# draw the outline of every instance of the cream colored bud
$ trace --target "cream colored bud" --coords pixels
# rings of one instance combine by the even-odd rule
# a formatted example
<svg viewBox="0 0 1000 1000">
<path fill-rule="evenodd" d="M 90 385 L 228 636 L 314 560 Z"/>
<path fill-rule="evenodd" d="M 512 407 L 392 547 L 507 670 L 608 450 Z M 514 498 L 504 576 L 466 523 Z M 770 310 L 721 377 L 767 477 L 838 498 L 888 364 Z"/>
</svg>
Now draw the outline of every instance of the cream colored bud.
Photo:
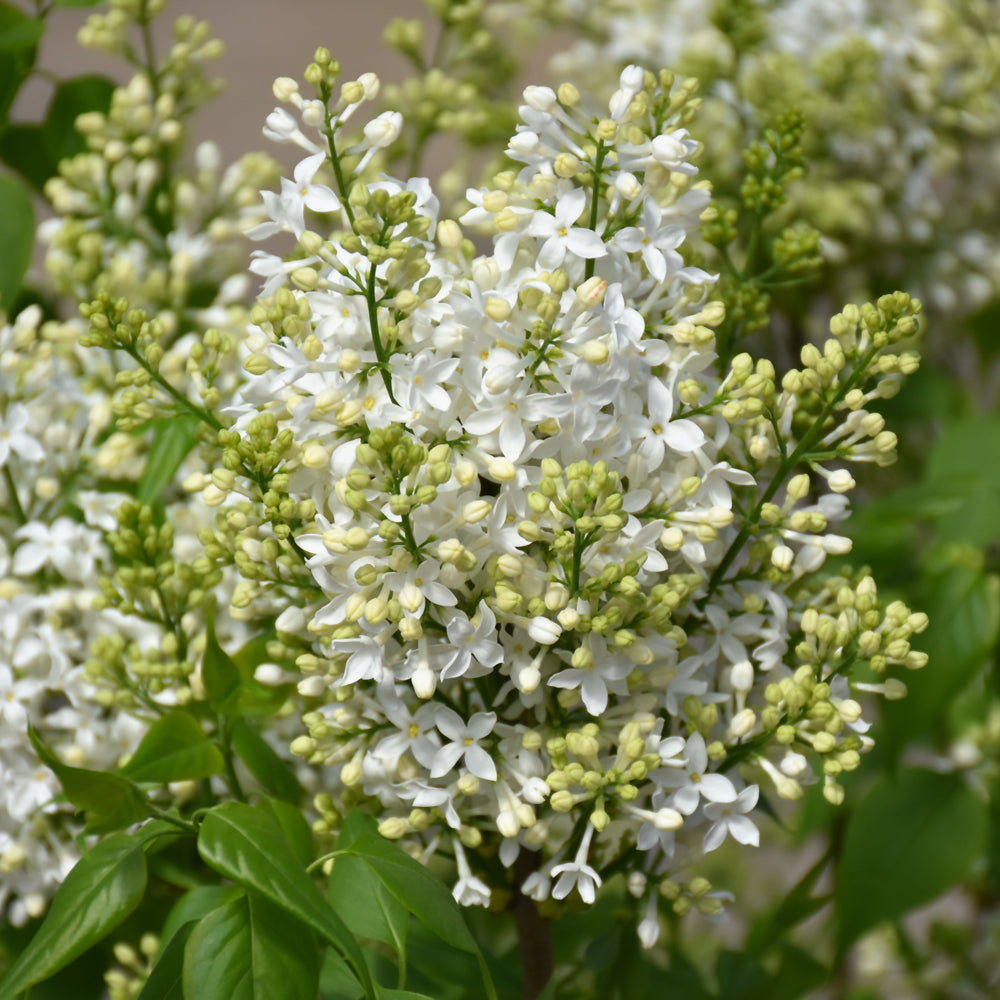
<svg viewBox="0 0 1000 1000">
<path fill-rule="evenodd" d="M 302 456 L 302 464 L 308 468 L 317 470 L 325 468 L 329 464 L 330 458 L 330 454 L 327 449 L 317 444 L 307 447 Z"/>
<path fill-rule="evenodd" d="M 751 708 L 746 708 L 735 715 L 729 725 L 727 732 L 728 738 L 737 740 L 741 739 L 750 733 L 755 727 L 757 720 L 756 713 Z"/>
<path fill-rule="evenodd" d="M 400 839 L 410 832 L 410 825 L 408 819 L 401 817 L 389 817 L 379 822 L 378 829 L 379 834 L 387 839 L 394 840 Z"/>
<path fill-rule="evenodd" d="M 607 281 L 597 276 L 593 276 L 582 283 L 576 290 L 577 301 L 587 309 L 599 304 L 603 301 L 608 285 Z"/>
<path fill-rule="evenodd" d="M 282 102 L 287 102 L 291 100 L 293 96 L 299 92 L 299 88 L 297 83 L 294 79 L 284 76 L 276 78 L 272 85 L 272 92 L 275 98 Z"/>
<path fill-rule="evenodd" d="M 771 553 L 771 563 L 778 569 L 783 572 L 789 571 L 794 563 L 795 555 L 794 551 L 789 547 L 785 545 L 779 545 L 774 547 Z"/>
<path fill-rule="evenodd" d="M 477 523 L 490 515 L 492 511 L 492 506 L 487 500 L 478 500 L 467 503 L 462 510 L 462 518 L 465 523 Z"/>
<path fill-rule="evenodd" d="M 516 478 L 517 472 L 516 468 L 510 460 L 500 457 L 495 457 L 490 460 L 487 470 L 490 477 L 500 482 L 507 482 L 512 481 Z"/>
<path fill-rule="evenodd" d="M 441 247 L 447 250 L 455 250 L 462 246 L 463 234 L 460 225 L 455 220 L 449 219 L 443 219 L 438 224 L 436 232 L 437 240 Z"/>
<path fill-rule="evenodd" d="M 576 628 L 580 620 L 580 613 L 573 608 L 568 607 L 561 610 L 557 616 L 558 623 L 566 630 L 571 631 Z"/>
<path fill-rule="evenodd" d="M 486 298 L 484 306 L 484 311 L 488 317 L 495 322 L 502 322 L 508 319 L 511 313 L 511 306 L 505 299 L 494 296 Z"/>
<path fill-rule="evenodd" d="M 605 363 L 608 359 L 609 355 L 609 351 L 607 347 L 603 342 L 596 340 L 592 340 L 585 343 L 579 351 L 580 357 L 589 364 L 594 365 L 600 365 Z"/>
<path fill-rule="evenodd" d="M 682 529 L 676 526 L 671 526 L 663 530 L 660 536 L 660 544 L 668 551 L 675 552 L 680 550 L 684 543 L 685 539 Z"/>
<path fill-rule="evenodd" d="M 405 617 L 399 621 L 398 626 L 400 637 L 407 642 L 416 642 L 423 634 L 423 628 L 419 619 L 414 617 Z"/>
<path fill-rule="evenodd" d="M 220 506 L 228 498 L 228 491 L 220 490 L 215 484 L 209 484 L 202 492 L 202 500 L 207 506 L 212 507 Z"/>
</svg>

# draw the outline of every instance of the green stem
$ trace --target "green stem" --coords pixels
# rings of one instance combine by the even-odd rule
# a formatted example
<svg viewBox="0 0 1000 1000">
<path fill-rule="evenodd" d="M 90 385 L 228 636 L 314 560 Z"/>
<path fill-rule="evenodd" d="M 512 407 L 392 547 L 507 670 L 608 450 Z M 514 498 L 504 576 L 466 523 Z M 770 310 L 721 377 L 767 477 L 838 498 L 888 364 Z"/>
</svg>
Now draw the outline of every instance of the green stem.
<svg viewBox="0 0 1000 1000">
<path fill-rule="evenodd" d="M 790 455 L 783 458 L 773 479 L 746 519 L 741 529 L 711 576 L 706 593 L 702 599 L 703 603 L 707 601 L 717 588 L 734 560 L 758 523 L 763 506 L 772 499 L 790 473 L 806 454 L 823 432 L 826 420 L 833 412 L 836 406 L 856 385 L 864 376 L 871 361 L 877 352 L 877 348 L 872 347 L 857 363 L 851 376 L 838 390 L 832 399 L 827 403 L 810 428 Z"/>
<path fill-rule="evenodd" d="M 121 343 L 120 347 L 147 372 L 152 380 L 177 402 L 200 420 L 210 426 L 217 431 L 224 429 L 223 425 L 209 412 L 193 403 L 160 375 L 138 351 L 131 345 Z"/>
<path fill-rule="evenodd" d="M 392 391 L 389 367 L 389 356 L 381 340 L 378 317 L 376 295 L 377 290 L 376 281 L 377 265 L 373 262 L 370 267 L 366 289 L 366 298 L 373 345 L 378 363 L 378 368 L 390 400 L 394 405 L 398 405 Z"/>
<path fill-rule="evenodd" d="M 198 831 L 196 825 L 173 815 L 154 806 L 149 804 L 150 811 L 154 817 L 170 824 L 180 829 L 186 833 L 196 835 Z"/>
<path fill-rule="evenodd" d="M 599 141 L 595 155 L 593 187 L 588 228 L 596 231 L 598 221 L 600 194 L 600 186 L 603 162 L 608 151 L 608 148 L 603 141 Z M 585 266 L 585 280 L 593 277 L 596 264 L 595 258 L 589 258 Z"/>
</svg>

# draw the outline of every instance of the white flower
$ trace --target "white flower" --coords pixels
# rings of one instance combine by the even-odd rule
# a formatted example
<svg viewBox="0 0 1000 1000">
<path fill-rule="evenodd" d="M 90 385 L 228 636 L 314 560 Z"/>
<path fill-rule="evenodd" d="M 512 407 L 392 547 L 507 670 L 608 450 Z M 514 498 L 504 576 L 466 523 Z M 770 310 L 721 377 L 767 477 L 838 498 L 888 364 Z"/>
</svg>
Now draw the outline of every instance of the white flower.
<svg viewBox="0 0 1000 1000">
<path fill-rule="evenodd" d="M 656 781 L 665 789 L 674 788 L 672 803 L 682 814 L 691 815 L 698 806 L 701 798 L 713 803 L 730 803 L 736 800 L 737 794 L 732 782 L 723 775 L 706 771 L 708 764 L 707 750 L 704 738 L 698 731 L 688 738 L 685 747 L 685 756 L 680 767 L 672 767 L 656 773 Z"/>
<path fill-rule="evenodd" d="M 564 899 L 575 887 L 586 904 L 592 904 L 596 896 L 596 891 L 603 882 L 596 870 L 587 864 L 587 858 L 595 827 L 588 823 L 573 862 L 562 863 L 553 867 L 550 874 L 559 878 L 551 892 L 554 899 Z"/>
<path fill-rule="evenodd" d="M 85 580 L 93 571 L 95 562 L 94 553 L 96 535 L 84 526 L 66 517 L 59 517 L 51 525 L 33 521 L 24 525 L 15 532 L 15 537 L 24 540 L 15 553 L 13 563 L 13 572 L 18 575 L 26 576 L 34 573 L 47 564 L 51 565 L 67 579 L 77 581 Z"/>
<path fill-rule="evenodd" d="M 431 778 L 440 778 L 453 769 L 461 759 L 469 772 L 484 780 L 495 781 L 497 777 L 496 765 L 488 753 L 479 745 L 479 741 L 491 733 L 498 717 L 493 713 L 475 713 L 466 724 L 457 713 L 445 706 L 438 706 L 435 718 L 435 723 L 440 733 L 452 742 L 444 744 L 435 754 L 430 773 Z"/>
<path fill-rule="evenodd" d="M 28 462 L 40 462 L 45 456 L 45 451 L 37 439 L 25 431 L 31 422 L 27 408 L 18 402 L 9 405 L 5 418 L 0 416 L 0 468 L 6 465 L 12 452 Z"/>
<path fill-rule="evenodd" d="M 705 834 L 703 841 L 703 850 L 707 853 L 720 846 L 728 833 L 741 844 L 759 846 L 759 830 L 745 814 L 753 811 L 758 799 L 759 786 L 751 785 L 739 793 L 735 800 L 727 802 L 719 801 L 711 802 L 704 807 L 704 815 L 712 824 Z"/>
<path fill-rule="evenodd" d="M 453 889 L 453 895 L 458 904 L 464 906 L 471 906 L 475 905 L 488 906 L 490 902 L 491 892 L 488 886 L 480 879 L 473 875 L 462 845 L 458 838 L 453 838 L 454 849 L 459 878 Z"/>
<path fill-rule="evenodd" d="M 537 255 L 537 266 L 541 269 L 553 269 L 561 265 L 567 252 L 577 257 L 590 259 L 602 257 L 607 253 L 607 248 L 599 235 L 591 229 L 575 225 L 584 209 L 587 197 L 583 188 L 575 188 L 558 199 L 553 214 L 540 210 L 534 213 L 527 230 L 528 235 L 546 240 Z"/>
</svg>

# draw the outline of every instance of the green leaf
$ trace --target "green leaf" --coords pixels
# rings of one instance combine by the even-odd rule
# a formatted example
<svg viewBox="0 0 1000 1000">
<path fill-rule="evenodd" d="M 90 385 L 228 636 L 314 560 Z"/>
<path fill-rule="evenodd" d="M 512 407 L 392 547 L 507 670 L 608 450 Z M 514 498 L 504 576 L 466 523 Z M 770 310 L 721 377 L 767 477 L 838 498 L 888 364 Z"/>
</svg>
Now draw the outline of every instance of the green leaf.
<svg viewBox="0 0 1000 1000">
<path fill-rule="evenodd" d="M 89 813 L 86 831 L 90 833 L 103 833 L 120 829 L 151 816 L 151 809 L 143 790 L 126 778 L 118 775 L 68 766 L 61 762 L 45 744 L 33 728 L 29 728 L 29 737 L 42 762 L 51 769 L 59 780 L 66 798 L 79 809 Z"/>
<path fill-rule="evenodd" d="M 766 981 L 768 977 L 762 966 L 747 955 L 741 952 L 724 949 L 718 955 L 715 968 L 720 998 L 724 997 L 728 1000 L 748 1000 Z"/>
<path fill-rule="evenodd" d="M 232 726 L 232 746 L 257 781 L 269 792 L 279 798 L 294 804 L 301 802 L 303 791 L 290 766 L 258 732 L 241 719 Z"/>
<path fill-rule="evenodd" d="M 240 803 L 229 802 L 214 808 L 206 815 L 199 832 L 198 851 L 206 863 L 221 874 L 246 887 L 254 889 L 316 931 L 342 953 L 369 997 L 374 997 L 374 985 L 359 946 L 344 923 L 333 911 L 315 884 L 306 873 L 277 823 L 266 811 Z"/>
<path fill-rule="evenodd" d="M 27 48 L 33 48 L 44 34 L 44 23 L 36 18 L 25 17 L 21 20 L 12 22 L 8 26 L 0 28 L 0 53 L 8 53 Z"/>
<path fill-rule="evenodd" d="M 0 173 L 0 245 L 3 249 L 0 255 L 0 308 L 9 312 L 14 308 L 31 256 L 34 239 L 34 212 L 30 193 L 23 183 L 12 176 Z"/>
<path fill-rule="evenodd" d="M 117 834 L 99 844 L 83 857 L 69 873 L 53 899 L 46 918 L 26 949 L 21 954 L 0 985 L 0 1000 L 11 1000 L 31 986 L 51 976 L 106 936 L 134 910 L 142 898 L 146 887 L 147 873 L 143 838 Z"/>
<path fill-rule="evenodd" d="M 235 697 L 241 681 L 241 673 L 236 664 L 221 647 L 216 638 L 214 624 L 214 614 L 211 608 L 207 616 L 206 637 L 206 647 L 202 664 L 202 678 L 211 707 L 218 712 L 229 712 L 235 705 Z"/>
<path fill-rule="evenodd" d="M 106 78 L 94 75 L 84 75 L 60 81 L 50 101 L 43 130 L 44 140 L 49 153 L 55 163 L 83 152 L 87 149 L 86 141 L 76 129 L 75 123 L 78 116 L 91 111 L 107 112 L 116 85 Z"/>
<path fill-rule="evenodd" d="M 184 956 L 183 970 L 184 996 L 193 1000 L 300 1000 L 316 996 L 319 980 L 320 954 L 311 931 L 260 894 L 250 891 L 214 910 L 200 921 L 191 933 Z"/>
<path fill-rule="evenodd" d="M 864 932 L 882 922 L 897 919 L 912 908 L 927 903 L 969 875 L 984 849 L 988 822 L 986 805 L 958 776 L 918 770 L 904 770 L 893 780 L 884 777 L 863 799 L 848 820 L 837 879 L 838 948 L 841 955 Z"/>
<path fill-rule="evenodd" d="M 216 638 L 214 627 L 214 616 L 211 611 L 208 616 L 206 649 L 203 660 L 202 675 L 211 707 L 220 714 L 261 718 L 271 715 L 287 700 L 287 686 L 276 687 L 262 684 L 253 679 L 253 674 L 258 662 L 252 662 L 247 659 L 237 662 L 222 649 Z"/>
<path fill-rule="evenodd" d="M 883 708 L 887 736 L 898 750 L 943 719 L 943 710 L 965 687 L 984 664 L 1000 636 L 1000 584 L 997 577 L 983 573 L 979 553 L 969 552 L 967 560 L 960 549 L 949 566 L 932 578 L 921 604 L 929 610 L 931 620 L 928 629 L 914 640 L 914 646 L 930 655 L 927 667 L 904 676 L 908 691 L 907 697 L 897 702 L 886 703 Z"/>
<path fill-rule="evenodd" d="M 104 0 L 55 0 L 55 6 L 59 7 L 74 8 L 82 8 L 96 6 Z"/>
<path fill-rule="evenodd" d="M 277 823 L 292 849 L 304 868 L 308 867 L 316 858 L 314 835 L 310 826 L 299 807 L 278 799 L 264 798 L 257 806 L 268 813 Z"/>
<path fill-rule="evenodd" d="M 206 778 L 224 770 L 225 760 L 219 748 L 208 738 L 195 718 L 184 710 L 173 710 L 154 722 L 121 773 L 133 781 L 163 783 Z"/>
<path fill-rule="evenodd" d="M 0 60 L 0 129 L 6 120 L 11 106 L 21 86 L 30 74 L 34 63 L 37 47 L 32 45 L 8 51 Z M 26 30 L 30 33 L 34 29 L 21 27 L 25 22 L 34 23 L 35 19 L 27 17 L 22 11 L 6 2 L 0 2 L 0 34 L 12 33 L 15 38 L 20 31 Z"/>
<path fill-rule="evenodd" d="M 936 525 L 938 537 L 943 541 L 962 542 L 981 547 L 1000 539 L 1000 464 L 987 458 L 1000 453 L 1000 417 L 979 415 L 949 423 L 934 446 L 927 461 L 927 477 L 933 481 L 953 482 L 971 479 L 977 484 L 968 493 L 960 507 L 940 517 Z"/>
<path fill-rule="evenodd" d="M 340 954 L 332 949 L 327 949 L 324 954 L 320 979 L 320 994 L 324 1000 L 360 1000 L 364 995 L 360 985 Z"/>
<path fill-rule="evenodd" d="M 802 949 L 787 942 L 781 942 L 781 963 L 773 977 L 754 992 L 752 1000 L 800 1000 L 804 997 L 813 996 L 814 992 L 829 981 L 830 971 L 810 954 Z"/>
<path fill-rule="evenodd" d="M 460 908 L 442 881 L 395 845 L 375 833 L 368 832 L 351 841 L 345 853 L 358 856 L 371 866 L 390 893 L 423 923 L 444 941 L 454 947 L 472 954 L 477 958 L 487 998 L 496 998 L 496 991 L 483 955 L 462 916 Z"/>
<path fill-rule="evenodd" d="M 425 867 L 405 853 L 396 845 L 373 833 L 365 833 L 352 841 L 344 850 L 349 855 L 355 855 L 369 864 L 389 891 L 410 912 L 447 943 L 461 950 L 477 954 L 479 949 L 461 914 L 461 910 L 445 884 Z"/>
<path fill-rule="evenodd" d="M 197 432 L 200 422 L 193 414 L 180 414 L 172 417 L 157 419 L 150 422 L 153 427 L 152 441 L 147 455 L 145 467 L 136 495 L 138 502 L 152 505 L 159 497 L 165 486 L 172 482 L 177 471 L 183 461 L 197 443 Z"/>
<path fill-rule="evenodd" d="M 405 942 L 409 921 L 409 913 L 406 907 L 390 894 L 373 869 L 361 858 L 349 855 L 336 858 L 329 880 L 329 895 L 331 904 L 354 934 L 385 943 L 402 955 L 405 951 Z"/>
<path fill-rule="evenodd" d="M 161 946 L 172 938 L 184 925 L 196 922 L 217 908 L 237 897 L 243 890 L 231 885 L 203 885 L 187 891 L 171 910 L 160 932 Z"/>
<path fill-rule="evenodd" d="M 56 173 L 56 165 L 49 156 L 45 146 L 40 125 L 18 123 L 9 125 L 4 131 L 0 132 L 0 159 L 20 174 L 38 193 L 42 193 L 46 181 Z"/>
<path fill-rule="evenodd" d="M 184 1000 L 183 987 L 183 967 L 186 944 L 196 924 L 193 920 L 183 924 L 169 937 L 157 956 L 153 967 L 136 1000 Z"/>
<path fill-rule="evenodd" d="M 336 859 L 329 881 L 329 899 L 352 931 L 361 936 L 381 941 L 395 949 L 401 956 L 405 955 L 405 943 L 409 922 L 409 911 L 397 898 L 389 893 L 373 869 L 364 859 L 344 853 Z M 345 816 L 338 832 L 337 851 L 345 851 L 360 837 L 366 834 L 378 836 L 375 818 L 355 808 Z"/>
</svg>

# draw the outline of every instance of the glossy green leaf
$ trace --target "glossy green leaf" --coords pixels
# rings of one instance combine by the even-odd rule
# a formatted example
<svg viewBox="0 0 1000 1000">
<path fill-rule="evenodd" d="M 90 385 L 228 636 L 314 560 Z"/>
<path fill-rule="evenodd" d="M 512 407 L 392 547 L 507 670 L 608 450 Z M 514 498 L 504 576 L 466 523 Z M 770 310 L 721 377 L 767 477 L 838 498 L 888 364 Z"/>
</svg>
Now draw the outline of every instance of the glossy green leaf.
<svg viewBox="0 0 1000 1000">
<path fill-rule="evenodd" d="M 225 765 L 224 757 L 218 747 L 209 739 L 196 719 L 190 713 L 175 709 L 154 722 L 121 773 L 133 781 L 162 783 L 201 779 L 221 772 Z"/>
<path fill-rule="evenodd" d="M 370 865 L 388 891 L 410 912 L 443 940 L 454 947 L 475 955 L 479 965 L 486 997 L 496 998 L 496 991 L 483 955 L 464 921 L 459 906 L 443 882 L 397 846 L 375 833 L 365 833 L 352 841 L 346 849 L 348 855 L 356 855 Z"/>
<path fill-rule="evenodd" d="M 347 854 L 337 857 L 328 884 L 330 902 L 353 933 L 382 942 L 392 947 L 401 955 L 405 954 L 405 943 L 409 922 L 409 910 L 388 891 L 371 866 L 362 858 Z M 348 849 L 352 843 L 365 834 L 377 835 L 377 824 L 371 816 L 359 810 L 353 810 L 345 816 L 338 834 L 337 847 L 340 852 Z"/>
<path fill-rule="evenodd" d="M 857 806 L 848 822 L 839 865 L 836 892 L 838 923 L 838 947 L 841 953 L 864 932 L 886 920 L 894 920 L 912 908 L 927 903 L 969 875 L 986 845 L 987 806 L 957 775 L 905 769 L 893 780 L 884 777 Z"/>
<path fill-rule="evenodd" d="M 331 904 L 354 934 L 383 942 L 400 953 L 404 953 L 406 935 L 410 917 L 407 908 L 387 890 L 371 866 L 359 857 L 347 855 L 336 859 L 328 883 Z"/>
<path fill-rule="evenodd" d="M 61 785 L 66 798 L 79 809 L 88 813 L 87 832 L 102 833 L 121 829 L 150 816 L 151 812 L 145 793 L 133 782 L 119 775 L 68 766 L 60 761 L 33 729 L 29 729 L 29 737 L 42 762 L 54 772 Z"/>
<path fill-rule="evenodd" d="M 250 890 L 211 912 L 196 925 L 188 940 L 183 963 L 184 996 L 190 1000 L 302 1000 L 316 996 L 319 979 L 320 955 L 313 934 L 284 910 L 259 894 Z"/>
<path fill-rule="evenodd" d="M 41 927 L 0 984 L 0 1000 L 12 1000 L 30 986 L 51 976 L 106 936 L 134 910 L 142 898 L 146 887 L 147 872 L 143 838 L 117 834 L 102 842 L 85 855 L 70 872 L 56 893 Z"/>
<path fill-rule="evenodd" d="M 374 996 L 374 985 L 357 942 L 305 871 L 277 822 L 264 810 L 239 803 L 230 802 L 214 808 L 206 815 L 199 832 L 198 849 L 204 861 L 221 874 L 244 886 L 255 890 L 312 928 L 343 954 L 369 997 Z"/>
<path fill-rule="evenodd" d="M 184 925 L 198 921 L 212 911 L 237 897 L 242 891 L 239 887 L 231 885 L 203 885 L 190 890 L 173 906 L 160 932 L 161 945 L 170 940 Z"/>
<path fill-rule="evenodd" d="M 324 954 L 320 978 L 320 994 L 323 1000 L 361 1000 L 364 995 L 360 985 L 341 955 L 333 949 L 327 949 Z"/>
<path fill-rule="evenodd" d="M 31 256 L 35 232 L 34 211 L 30 193 L 25 185 L 15 177 L 0 173 L 0 245 L 3 249 L 0 255 L 0 308 L 9 312 L 14 308 Z"/>
<path fill-rule="evenodd" d="M 461 910 L 445 884 L 425 867 L 405 853 L 399 847 L 376 834 L 364 833 L 347 846 L 346 853 L 363 859 L 375 872 L 391 894 L 410 912 L 447 943 L 462 950 L 475 954 L 480 951 L 461 914 Z"/>
<path fill-rule="evenodd" d="M 277 823 L 296 856 L 305 869 L 316 859 L 315 841 L 312 829 L 299 807 L 279 799 L 265 798 L 258 803 L 258 807 L 270 815 Z"/>
<path fill-rule="evenodd" d="M 241 673 L 235 662 L 220 646 L 216 637 L 214 625 L 214 615 L 210 610 L 207 620 L 207 634 L 201 674 L 210 705 L 215 710 L 221 712 L 231 711 L 235 706 L 235 697 L 241 681 Z"/>
<path fill-rule="evenodd" d="M 159 497 L 165 487 L 172 482 L 180 465 L 197 443 L 197 431 L 200 423 L 194 415 L 180 414 L 175 416 L 152 421 L 153 431 L 144 471 L 136 495 L 138 501 L 145 504 L 153 504 Z"/>
<path fill-rule="evenodd" d="M 104 0 L 55 0 L 55 6 L 70 8 L 82 8 L 96 6 Z"/>
<path fill-rule="evenodd" d="M 271 794 L 290 803 L 298 803 L 302 800 L 303 791 L 288 762 L 284 760 L 256 729 L 241 720 L 237 720 L 232 729 L 232 746 L 254 777 Z"/>
<path fill-rule="evenodd" d="M 183 967 L 186 944 L 196 924 L 193 920 L 183 924 L 170 936 L 155 959 L 153 967 L 136 1000 L 184 1000 L 183 987 Z"/>
</svg>

